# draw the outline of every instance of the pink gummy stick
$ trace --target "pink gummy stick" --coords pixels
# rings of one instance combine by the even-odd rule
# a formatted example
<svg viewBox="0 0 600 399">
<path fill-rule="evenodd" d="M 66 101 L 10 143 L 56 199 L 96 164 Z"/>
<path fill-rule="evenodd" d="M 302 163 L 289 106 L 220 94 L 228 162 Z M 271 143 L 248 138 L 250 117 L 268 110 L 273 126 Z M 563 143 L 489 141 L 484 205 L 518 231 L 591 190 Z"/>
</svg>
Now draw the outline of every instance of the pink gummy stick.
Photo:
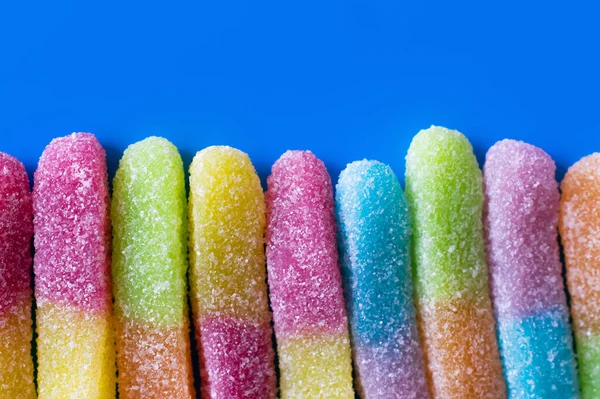
<svg viewBox="0 0 600 399">
<path fill-rule="evenodd" d="M 115 381 L 116 373 L 115 364 L 114 329 L 112 322 L 112 291 L 110 281 L 110 225 L 107 175 L 105 154 L 103 148 L 93 135 L 85 133 L 74 134 L 53 140 L 44 150 L 34 177 L 33 205 L 34 209 L 34 243 L 36 251 L 34 259 L 36 309 L 38 372 L 38 390 L 40 398 L 65 398 L 114 399 L 116 390 Z"/>
<path fill-rule="evenodd" d="M 67 305 L 94 312 L 104 312 L 109 309 L 112 299 L 110 279 L 110 221 L 107 215 L 108 199 L 107 176 L 104 150 L 93 135 L 86 133 L 79 133 L 54 140 L 47 146 L 40 160 L 35 176 L 35 194 L 34 209 L 36 230 L 35 235 L 36 254 L 34 268 L 36 279 L 36 300 L 41 303 L 49 301 L 55 304 Z"/>
<path fill-rule="evenodd" d="M 274 397 L 276 393 L 271 393 L 275 384 L 275 379 L 273 369 L 273 351 L 271 339 L 265 339 L 264 326 L 260 324 L 228 317 L 208 317 L 203 319 L 200 334 L 202 341 L 201 361 L 203 366 L 201 372 L 201 380 L 204 384 L 203 389 L 206 396 L 212 398 L 265 398 Z M 216 381 L 217 383 L 207 384 L 206 381 Z"/>
<path fill-rule="evenodd" d="M 274 325 L 278 338 L 344 332 L 347 328 L 347 323 L 336 242 L 336 227 L 333 210 L 334 206 L 333 192 L 330 177 L 323 163 L 310 152 L 288 151 L 274 165 L 268 183 L 267 201 L 268 205 L 267 259 L 271 304 L 273 309 Z"/>
<path fill-rule="evenodd" d="M 333 191 L 330 178 L 324 164 L 310 152 L 288 151 L 272 166 L 272 175 L 268 178 L 267 207 L 267 260 L 268 278 L 279 359 L 281 397 L 285 399 L 313 397 L 347 399 L 353 398 L 351 354 L 343 292 L 337 251 Z"/>
<path fill-rule="evenodd" d="M 0 316 L 27 301 L 31 307 L 31 289 L 30 285 L 32 264 L 31 247 L 31 238 L 33 233 L 31 197 L 27 175 L 23 165 L 15 158 L 5 153 L 0 153 L 0 283 Z"/>
<path fill-rule="evenodd" d="M 486 227 L 491 286 L 495 310 L 501 316 L 513 316 L 525 317 L 534 315 L 556 306 L 565 307 L 566 301 L 562 281 L 557 232 L 559 199 L 558 184 L 555 178 L 555 165 L 551 158 L 542 150 L 531 145 L 511 140 L 503 140 L 492 147 L 488 152 L 484 169 L 485 185 L 487 201 L 486 208 Z"/>
<path fill-rule="evenodd" d="M 502 140 L 489 149 L 484 167 L 484 178 L 486 201 L 484 218 L 486 234 L 491 293 L 497 323 L 496 328 L 510 398 L 537 397 L 577 398 L 579 390 L 571 338 L 572 334 L 563 280 L 558 241 L 558 221 L 560 197 L 555 174 L 556 167 L 551 157 L 539 148 L 523 142 L 511 140 Z"/>
<path fill-rule="evenodd" d="M 0 363 L 2 367 L 0 371 L 0 397 L 35 398 L 35 389 L 33 379 L 33 363 L 31 355 L 31 341 L 33 337 L 31 311 L 32 302 L 31 277 L 32 262 L 31 249 L 31 238 L 33 233 L 32 212 L 32 202 L 28 179 L 24 166 L 16 158 L 4 153 L 0 153 Z"/>
</svg>

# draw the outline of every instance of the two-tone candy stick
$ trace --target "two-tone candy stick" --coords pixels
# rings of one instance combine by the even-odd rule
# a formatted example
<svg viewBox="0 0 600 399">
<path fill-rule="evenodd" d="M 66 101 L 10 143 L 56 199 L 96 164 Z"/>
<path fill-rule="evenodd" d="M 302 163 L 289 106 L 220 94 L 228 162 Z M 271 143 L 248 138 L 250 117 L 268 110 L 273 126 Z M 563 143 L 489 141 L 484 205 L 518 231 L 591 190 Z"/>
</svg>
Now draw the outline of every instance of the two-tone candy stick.
<svg viewBox="0 0 600 399">
<path fill-rule="evenodd" d="M 485 225 L 490 273 L 491 291 L 496 319 L 501 355 L 510 398 L 578 398 L 579 394 L 569 314 L 563 281 L 558 241 L 558 217 L 560 198 L 555 173 L 556 167 L 550 156 L 540 149 L 529 144 L 512 140 L 503 140 L 493 145 L 487 153 L 484 168 L 484 180 L 486 199 Z"/>
<path fill-rule="evenodd" d="M 259 178 L 248 156 L 239 150 L 224 146 L 208 147 L 197 153 L 190 167 L 189 223 L 190 227 L 190 273 L 191 297 L 200 360 L 202 396 L 213 399 L 246 398 L 275 398 L 277 390 L 272 341 L 271 316 L 268 305 L 264 248 L 265 218 L 265 208 L 264 197 Z"/>
<path fill-rule="evenodd" d="M 37 334 L 38 392 L 41 399 L 85 398 L 90 399 L 114 398 L 116 394 L 115 352 L 110 269 L 110 225 L 107 169 L 104 149 L 93 135 L 85 133 L 74 134 L 53 140 L 44 150 L 35 173 L 33 194 L 35 255 L 34 262 Z"/>
<path fill-rule="evenodd" d="M 562 193 L 560 209 L 559 226 L 565 257 L 567 284 L 571 300 L 571 310 L 575 335 L 582 397 L 588 399 L 600 397 L 600 221 L 600 153 L 595 153 L 580 160 L 568 169 L 561 186 Z"/>
<path fill-rule="evenodd" d="M 161 398 L 182 399 L 195 397 L 191 359 L 187 296 L 187 216 L 185 182 L 183 164 L 176 147 L 165 139 L 152 137 L 129 146 L 121 159 L 113 184 L 112 212 L 113 238 L 113 281 L 115 300 L 116 331 L 119 397 L 124 398 Z"/>
<path fill-rule="evenodd" d="M 13 399 L 30 399 L 36 397 L 32 356 L 31 355 L 31 342 L 33 338 L 32 321 L 32 301 L 31 278 L 32 265 L 31 240 L 33 232 L 32 201 L 28 177 L 23 164 L 8 154 L 0 153 L 0 398 Z"/>
<path fill-rule="evenodd" d="M 288 151 L 274 164 L 268 181 L 267 204 L 268 221 L 267 230 L 267 260 L 271 305 L 272 305 L 280 372 L 281 398 L 354 398 L 350 345 L 336 241 L 336 226 L 334 214 L 334 201 L 331 180 L 324 164 L 310 152 L 298 151 Z"/>
<path fill-rule="evenodd" d="M 406 193 L 413 220 L 413 267 L 417 306 L 421 336 L 425 353 L 429 381 L 434 398 L 478 399 L 507 397 L 502 374 L 489 291 L 482 219 L 484 197 L 481 172 L 469 141 L 459 132 L 433 126 L 418 133 L 411 143 L 406 160 Z"/>
<path fill-rule="evenodd" d="M 404 193 L 397 178 L 389 166 L 379 162 L 363 160 L 349 164 L 340 175 L 336 188 L 336 209 L 338 221 L 340 254 L 351 334 L 355 371 L 355 384 L 363 399 L 406 399 L 429 398 L 422 352 L 419 341 L 413 295 L 410 256 L 410 219 Z"/>
</svg>

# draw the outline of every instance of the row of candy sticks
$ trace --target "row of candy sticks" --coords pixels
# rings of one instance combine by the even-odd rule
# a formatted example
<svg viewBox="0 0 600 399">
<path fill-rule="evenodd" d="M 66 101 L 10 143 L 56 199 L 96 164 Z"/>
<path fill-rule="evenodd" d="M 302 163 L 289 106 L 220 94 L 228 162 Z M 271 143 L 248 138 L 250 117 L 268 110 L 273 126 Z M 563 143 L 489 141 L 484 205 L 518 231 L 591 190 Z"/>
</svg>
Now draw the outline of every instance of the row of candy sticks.
<svg viewBox="0 0 600 399">
<path fill-rule="evenodd" d="M 340 175 L 335 194 L 325 165 L 310 152 L 287 151 L 273 166 L 265 195 L 248 155 L 229 147 L 209 147 L 197 153 L 190 167 L 188 198 L 182 161 L 176 148 L 165 139 L 152 137 L 130 146 L 122 157 L 114 180 L 111 202 L 104 150 L 92 134 L 79 133 L 53 140 L 43 152 L 34 176 L 33 194 L 23 165 L 9 154 L 0 155 L 0 398 L 115 398 L 117 382 L 119 398 L 195 398 L 191 345 L 197 345 L 202 397 L 210 398 L 353 398 L 356 392 L 364 399 L 427 398 L 600 398 L 600 155 L 587 156 L 568 170 L 560 197 L 553 160 L 533 145 L 505 139 L 489 149 L 482 175 L 467 138 L 455 131 L 433 126 L 414 137 L 406 159 L 406 196 L 390 167 L 377 161 L 354 161 Z M 567 306 L 557 232 L 560 226 L 571 306 Z M 35 320 L 36 387 L 32 353 L 32 284 L 36 303 Z M 189 340 L 188 289 L 196 341 Z M 570 314 L 573 320 L 577 357 L 572 340 Z M 35 253 L 32 263 L 30 243 L 33 234 Z"/>
</svg>

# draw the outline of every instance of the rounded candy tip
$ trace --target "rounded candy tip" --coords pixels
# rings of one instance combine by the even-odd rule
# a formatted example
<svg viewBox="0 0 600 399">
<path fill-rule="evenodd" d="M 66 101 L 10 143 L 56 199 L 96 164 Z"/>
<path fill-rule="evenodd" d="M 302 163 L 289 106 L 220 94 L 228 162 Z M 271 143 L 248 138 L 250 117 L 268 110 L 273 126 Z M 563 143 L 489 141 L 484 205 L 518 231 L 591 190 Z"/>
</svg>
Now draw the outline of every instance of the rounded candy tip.
<svg viewBox="0 0 600 399">
<path fill-rule="evenodd" d="M 426 129 L 422 129 L 412 140 L 429 140 L 436 139 L 434 140 L 462 139 L 466 139 L 466 137 L 461 133 L 459 131 L 440 126 L 432 125 Z"/>
<path fill-rule="evenodd" d="M 9 175 L 13 176 L 18 175 L 24 176 L 24 177 L 28 182 L 28 178 L 26 172 L 25 167 L 22 162 L 15 157 L 9 154 L 0 151 L 0 174 L 5 175 Z"/>
<path fill-rule="evenodd" d="M 467 137 L 458 131 L 438 126 L 432 125 L 430 128 L 422 130 L 414 136 L 408 150 L 406 158 L 408 163 L 406 168 L 410 167 L 412 157 L 431 156 L 437 156 L 441 153 L 451 153 L 454 157 L 460 153 L 473 152 L 472 146 Z"/>
<path fill-rule="evenodd" d="M 490 154 L 501 154 L 505 157 L 519 156 L 535 158 L 542 158 L 547 160 L 553 162 L 552 158 L 544 151 L 540 148 L 523 141 L 510 139 L 504 139 L 497 142 L 488 150 L 486 157 L 490 156 Z"/>
<path fill-rule="evenodd" d="M 53 138 L 47 146 L 47 147 L 53 147 L 57 145 L 61 145 L 65 143 L 69 143 L 90 141 L 94 142 L 99 143 L 96 137 L 93 133 L 85 132 L 74 132 L 65 136 Z"/>
<path fill-rule="evenodd" d="M 7 165 L 7 167 L 13 166 L 19 168 L 23 167 L 23 164 L 15 157 L 9 154 L 4 152 L 0 152 L 0 161 L 3 165 Z"/>
<path fill-rule="evenodd" d="M 307 163 L 322 162 L 309 150 L 288 150 L 282 154 L 278 160 L 274 163 L 273 168 L 274 169 L 280 165 L 293 162 L 294 163 Z"/>
<path fill-rule="evenodd" d="M 223 159 L 227 159 L 236 158 L 245 160 L 249 160 L 249 156 L 244 152 L 238 149 L 228 146 L 220 145 L 215 146 L 210 146 L 203 149 L 197 152 L 193 159 L 192 164 L 202 161 L 219 162 Z"/>
<path fill-rule="evenodd" d="M 349 163 L 344 170 L 340 173 L 336 187 L 350 184 L 358 179 L 361 180 L 365 177 L 375 175 L 381 175 L 394 174 L 388 165 L 376 160 L 370 160 L 364 159 Z"/>
<path fill-rule="evenodd" d="M 150 136 L 146 138 L 130 145 L 128 148 L 145 147 L 162 147 L 160 146 L 169 147 L 175 147 L 170 141 L 165 138 L 158 136 Z"/>
<path fill-rule="evenodd" d="M 571 166 L 569 168 L 565 177 L 575 172 L 582 173 L 598 173 L 600 177 L 600 153 L 596 152 L 582 158 Z"/>
</svg>

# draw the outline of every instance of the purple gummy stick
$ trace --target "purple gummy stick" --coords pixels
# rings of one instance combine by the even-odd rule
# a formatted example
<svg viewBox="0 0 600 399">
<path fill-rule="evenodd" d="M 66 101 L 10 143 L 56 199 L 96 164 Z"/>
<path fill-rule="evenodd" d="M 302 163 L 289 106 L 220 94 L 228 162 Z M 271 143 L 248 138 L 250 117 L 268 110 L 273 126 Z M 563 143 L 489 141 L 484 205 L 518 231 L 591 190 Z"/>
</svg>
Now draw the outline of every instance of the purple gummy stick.
<svg viewBox="0 0 600 399">
<path fill-rule="evenodd" d="M 485 222 L 492 297 L 497 317 L 509 316 L 522 317 L 532 316 L 556 307 L 567 307 L 562 279 L 557 232 L 559 202 L 560 198 L 555 173 L 556 168 L 554 162 L 543 150 L 528 144 L 511 140 L 504 140 L 497 143 L 488 151 L 484 168 L 484 179 L 486 199 Z"/>
</svg>

